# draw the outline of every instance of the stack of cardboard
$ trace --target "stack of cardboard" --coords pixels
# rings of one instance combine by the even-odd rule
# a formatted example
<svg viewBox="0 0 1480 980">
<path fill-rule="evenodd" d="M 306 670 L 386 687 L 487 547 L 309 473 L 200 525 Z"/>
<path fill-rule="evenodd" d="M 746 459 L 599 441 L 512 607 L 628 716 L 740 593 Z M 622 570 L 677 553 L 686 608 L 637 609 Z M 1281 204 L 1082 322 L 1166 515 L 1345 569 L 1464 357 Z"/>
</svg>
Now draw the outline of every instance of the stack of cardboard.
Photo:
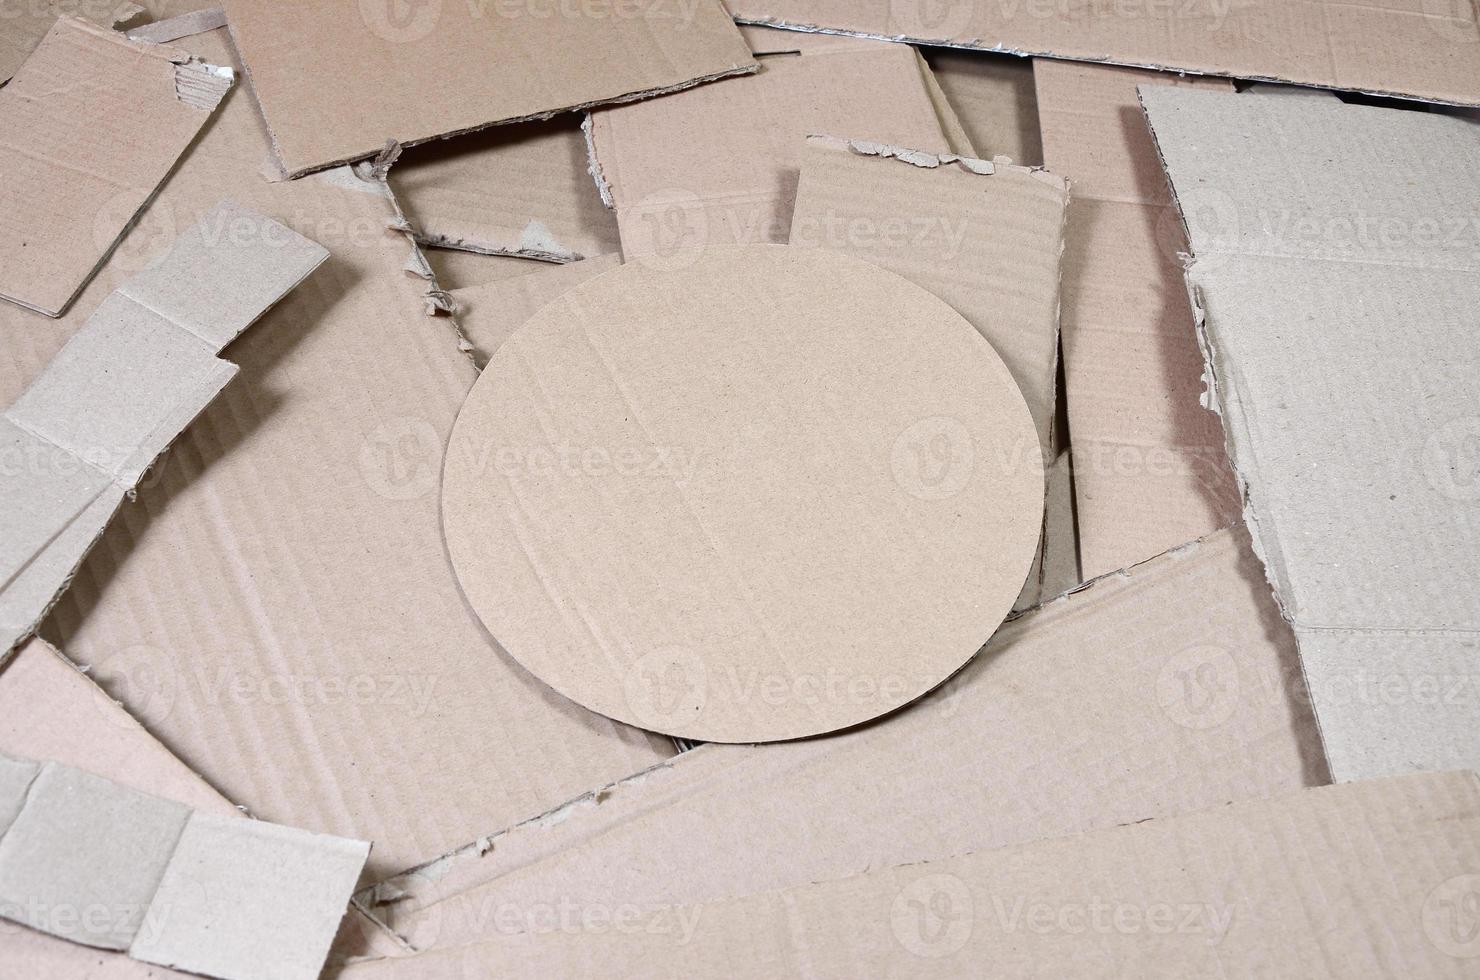
<svg viewBox="0 0 1480 980">
<path fill-rule="evenodd" d="M 0 16 L 0 589 L 0 977 L 315 978 L 622 976 L 1474 975 L 1480 958 L 1480 352 L 1480 22 L 1474 0 L 988 3 L 957 0 L 161 0 L 34 1 Z"/>
</svg>

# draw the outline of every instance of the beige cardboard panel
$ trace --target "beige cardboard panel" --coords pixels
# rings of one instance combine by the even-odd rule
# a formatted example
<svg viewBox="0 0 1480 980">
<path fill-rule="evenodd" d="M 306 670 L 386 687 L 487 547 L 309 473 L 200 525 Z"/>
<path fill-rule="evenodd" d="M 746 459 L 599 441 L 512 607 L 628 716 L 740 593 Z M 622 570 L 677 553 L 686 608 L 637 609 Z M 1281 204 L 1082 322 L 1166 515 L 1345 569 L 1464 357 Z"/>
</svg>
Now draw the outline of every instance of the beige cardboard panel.
<svg viewBox="0 0 1480 980">
<path fill-rule="evenodd" d="M 516 255 L 550 261 L 568 262 L 617 251 L 620 247 L 615 218 L 603 204 L 588 168 L 588 155 L 579 114 L 564 114 L 549 120 L 498 127 L 450 141 L 440 141 L 409 149 L 393 167 L 389 180 L 424 244 L 491 254 Z"/>
<path fill-rule="evenodd" d="M 796 738 L 857 724 L 908 703 L 948 678 L 997 629 L 1027 576 L 1042 524 L 1043 465 L 1027 407 L 1005 364 L 969 323 L 920 286 L 831 250 L 754 245 L 711 248 L 670 270 L 630 263 L 568 291 L 525 324 L 496 351 L 461 411 L 447 453 L 442 499 L 448 552 L 469 603 L 508 651 L 554 689 L 611 718 L 681 737 L 734 743 Z"/>
<path fill-rule="evenodd" d="M 540 266 L 526 275 L 451 291 L 458 306 L 458 322 L 473 347 L 475 360 L 482 366 L 511 334 L 541 308 L 578 284 L 619 266 L 621 261 L 620 255 L 610 254 L 557 266 Z"/>
<path fill-rule="evenodd" d="M 1044 162 L 1031 60 L 992 54 L 930 47 L 925 54 L 935 78 L 958 117 L 978 156 L 989 159 L 1004 156 L 1022 166 L 1042 166 Z"/>
<path fill-rule="evenodd" d="M 593 164 L 616 212 L 626 259 L 715 244 L 786 242 L 805 136 L 815 133 L 874 140 L 936 152 L 949 147 L 914 52 L 906 46 L 875 44 L 865 47 L 850 44 L 793 55 L 766 57 L 756 75 L 655 100 L 592 112 L 590 121 Z"/>
<path fill-rule="evenodd" d="M 702 81 L 754 70 L 751 54 L 718 0 L 702 0 L 681 6 L 635 5 L 594 15 L 589 8 L 560 5 L 538 9 L 496 2 L 436 3 L 403 10 L 395 5 L 341 0 L 310 4 L 272 5 L 249 0 L 230 0 L 225 5 L 232 34 L 247 66 L 280 162 L 290 176 L 377 154 L 389 138 L 408 145 L 504 123 L 685 88 Z M 331 37 L 334 44 L 305 46 L 306 40 Z"/>
<path fill-rule="evenodd" d="M 1188 226 L 1196 259 L 1188 270 L 1217 403 L 1246 498 L 1246 512 L 1277 596 L 1309 657 L 1303 661 L 1335 776 L 1340 779 L 1455 765 L 1474 767 L 1480 755 L 1471 695 L 1480 606 L 1471 590 L 1448 586 L 1480 576 L 1475 525 L 1476 354 L 1469 338 L 1480 297 L 1480 131 L 1471 120 L 1314 100 L 1190 93 L 1144 86 L 1141 93 Z M 1248 127 L 1234 158 L 1226 127 Z"/>
<path fill-rule="evenodd" d="M 581 909 L 700 902 L 1116 825 L 1324 783 L 1328 780 L 1308 706 L 1301 699 L 1293 639 L 1269 598 L 1260 567 L 1241 531 L 1225 531 L 1033 610 L 1002 627 L 985 650 L 940 691 L 889 719 L 837 736 L 761 747 L 706 746 L 429 868 L 392 881 L 374 910 L 418 947 L 487 939 L 509 928 L 493 914 L 507 907 L 519 914 L 565 900 Z"/>
<path fill-rule="evenodd" d="M 445 321 L 426 318 L 420 282 L 405 276 L 406 238 L 385 230 L 394 213 L 381 188 L 347 172 L 270 185 L 259 173 L 266 146 L 252 101 L 237 91 L 76 306 L 89 311 L 226 196 L 327 245 L 331 259 L 228 350 L 242 373 L 184 435 L 86 562 L 46 629 L 195 770 L 259 817 L 320 832 L 377 841 L 370 874 L 393 873 L 672 755 L 671 742 L 632 732 L 573 706 L 525 673 L 494 645 L 462 600 L 441 543 L 435 487 L 442 446 L 476 373 Z M 0 360 L 0 390 L 15 390 L 60 344 L 53 332 L 36 339 L 35 325 L 76 330 L 83 320 L 76 310 L 57 324 L 17 310 L 0 313 L 0 341 L 18 357 Z M 209 61 L 232 63 L 224 31 L 180 42 Z"/>
<path fill-rule="evenodd" d="M 58 17 L 65 13 L 85 18 L 103 27 L 108 27 L 124 22 L 137 15 L 141 8 L 136 4 L 122 0 L 116 3 L 84 4 L 70 3 L 65 0 L 39 0 L 34 3 L 17 4 L 7 9 L 5 18 L 0 21 L 0 84 L 11 78 L 35 48 L 52 28 Z"/>
<path fill-rule="evenodd" d="M 1186 303 L 1178 252 L 1187 248 L 1136 99 L 1135 84 L 1148 80 L 1228 91 L 1230 84 L 1113 67 L 1040 60 L 1033 65 L 1047 164 L 1072 183 L 1063 279 L 1063 345 L 1067 412 L 1074 462 L 1074 488 L 1080 559 L 1084 577 L 1095 577 L 1140 561 L 1237 520 L 1239 505 L 1216 417 L 1202 406 L 1201 360 Z"/>
<path fill-rule="evenodd" d="M 1480 104 L 1480 22 L 1470 0 L 1453 4 L 1414 0 L 1346 3 L 1333 0 L 1254 0 L 1240 4 L 1212 3 L 1080 4 L 1069 9 L 1039 4 L 961 3 L 942 6 L 919 0 L 726 0 L 736 20 L 804 30 L 821 30 L 1058 58 L 1295 83 L 1472 105 Z"/>
<path fill-rule="evenodd" d="M 27 793 L 40 768 L 38 764 L 29 761 L 0 756 L 0 836 L 7 832 L 24 805 Z"/>
<path fill-rule="evenodd" d="M 0 189 L 0 297 L 54 317 L 66 308 L 207 121 L 232 82 L 231 71 L 191 61 L 178 49 L 135 42 L 80 18 L 62 17 L 0 95 L 0 169 L 7 177 Z"/>
<path fill-rule="evenodd" d="M 1472 771 L 1415 775 L 1300 791 L 1081 835 L 911 865 L 700 906 L 679 906 L 623 923 L 536 928 L 480 944 L 351 968 L 345 980 L 391 977 L 575 976 L 598 970 L 656 976 L 885 976 L 980 977 L 985 964 L 1001 975 L 1096 976 L 1145 975 L 1200 976 L 1294 975 L 1463 977 L 1472 975 L 1476 938 L 1456 923 L 1455 906 L 1474 899 L 1480 858 L 1480 781 Z"/>
</svg>

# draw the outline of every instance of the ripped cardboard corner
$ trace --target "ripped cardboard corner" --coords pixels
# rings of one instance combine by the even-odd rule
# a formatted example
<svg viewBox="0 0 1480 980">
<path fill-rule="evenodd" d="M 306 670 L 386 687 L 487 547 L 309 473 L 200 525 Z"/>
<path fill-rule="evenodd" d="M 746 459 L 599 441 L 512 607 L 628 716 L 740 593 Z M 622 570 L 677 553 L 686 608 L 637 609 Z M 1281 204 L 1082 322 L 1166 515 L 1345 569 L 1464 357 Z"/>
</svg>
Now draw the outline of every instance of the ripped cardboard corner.
<svg viewBox="0 0 1480 980">
<path fill-rule="evenodd" d="M 681 5 L 628 5 L 596 17 L 578 5 L 556 4 L 536 9 L 488 0 L 410 5 L 349 0 L 283 5 L 247 0 L 226 0 L 228 22 L 264 116 L 275 153 L 288 177 L 295 177 L 376 154 L 387 138 L 409 146 L 498 124 L 547 118 L 559 112 L 649 97 L 757 69 L 749 50 L 718 0 L 697 0 Z M 313 38 L 333 38 L 332 45 L 304 44 Z"/>
<path fill-rule="evenodd" d="M 235 374 L 235 366 L 218 358 L 219 351 L 324 261 L 328 251 L 272 220 L 224 201 L 199 224 L 180 236 L 169 254 L 108 296 L 27 391 L 0 418 L 0 442 L 7 457 L 17 461 L 0 479 L 0 661 L 31 633 L 56 599 L 125 496 L 131 496 L 146 469 Z"/>
<path fill-rule="evenodd" d="M 53 317 L 60 316 L 84 287 L 210 117 L 234 81 L 233 70 L 205 64 L 174 48 L 135 42 L 80 18 L 62 17 L 0 94 L 0 222 L 0 298 Z"/>
<path fill-rule="evenodd" d="M 0 86 L 11 78 L 52 28 L 58 18 L 67 14 L 81 16 L 103 28 L 117 27 L 144 13 L 144 8 L 128 0 L 105 0 L 96 6 L 61 0 L 29 0 L 24 3 L 7 4 L 0 20 Z"/>
<path fill-rule="evenodd" d="M 661 261 L 677 251 L 715 245 L 787 241 L 804 140 L 811 132 L 840 134 L 943 153 L 949 145 L 915 51 L 900 45 L 858 42 L 787 55 L 763 56 L 759 73 L 656 100 L 591 112 L 587 125 L 592 172 L 616 216 L 625 260 L 648 257 Z"/>
<path fill-rule="evenodd" d="M 1292 623 L 1333 776 L 1347 781 L 1415 769 L 1480 768 L 1480 645 L 1480 451 L 1480 355 L 1473 340 L 1480 301 L 1480 127 L 1474 120 L 1322 100 L 1192 91 L 1145 83 L 1139 92 L 1192 244 L 1186 279 L 1195 308 L 1211 392 L 1242 489 L 1247 522 L 1285 616 Z"/>
<path fill-rule="evenodd" d="M 316 979 L 370 850 L 369 843 L 311 833 L 284 826 L 194 810 L 184 804 L 130 789 L 80 769 L 53 762 L 38 763 L 0 755 L 0 917 L 86 946 L 125 951 L 134 959 L 230 980 L 257 978 Z"/>
<path fill-rule="evenodd" d="M 1480 105 L 1480 17 L 1472 0 L 1391 4 L 1331 2 L 1327 0 L 1260 0 L 1160 3 L 937 3 L 932 0 L 897 0 L 863 3 L 856 0 L 726 0 L 736 21 L 809 32 L 821 32 L 1180 72 L 1282 82 L 1463 105 Z"/>
</svg>

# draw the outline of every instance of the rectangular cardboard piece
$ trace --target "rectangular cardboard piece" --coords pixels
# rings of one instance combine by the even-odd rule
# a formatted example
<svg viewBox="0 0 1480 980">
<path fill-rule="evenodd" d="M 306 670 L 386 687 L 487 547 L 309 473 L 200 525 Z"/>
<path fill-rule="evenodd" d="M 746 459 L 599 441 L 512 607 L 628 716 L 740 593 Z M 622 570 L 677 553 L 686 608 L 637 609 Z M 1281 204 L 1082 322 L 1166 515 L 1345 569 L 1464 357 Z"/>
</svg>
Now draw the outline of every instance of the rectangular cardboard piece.
<svg viewBox="0 0 1480 980">
<path fill-rule="evenodd" d="M 827 248 L 862 258 L 924 287 L 959 311 L 997 351 L 1022 391 L 1039 436 L 1038 448 L 1046 468 L 1055 457 L 1054 434 L 1058 348 L 1059 287 L 1065 208 L 1069 194 L 1067 182 L 1045 171 L 817 135 L 807 140 L 790 236 L 791 245 Z M 1042 547 L 1018 606 L 1025 609 L 1041 599 Z"/>
<path fill-rule="evenodd" d="M 982 653 L 941 689 L 896 715 L 848 733 L 799 742 L 752 746 L 707 745 L 389 883 L 366 901 L 413 945 L 449 945 L 491 937 L 509 928 L 491 909 L 608 908 L 613 900 L 642 909 L 701 902 L 1105 827 L 1321 784 L 1328 781 L 1309 709 L 1300 699 L 1293 641 L 1277 614 L 1242 530 L 1230 530 L 1087 586 L 1005 624 Z"/>
<path fill-rule="evenodd" d="M 1038 56 L 1203 74 L 1277 81 L 1468 105 L 1480 105 L 1480 25 L 1472 0 L 1441 3 L 1412 0 L 1384 3 L 1331 0 L 1195 0 L 1172 3 L 935 3 L 930 0 L 726 0 L 737 21 L 808 31 L 823 31 Z"/>
<path fill-rule="evenodd" d="M 83 17 L 103 27 L 115 26 L 140 14 L 143 8 L 127 0 L 105 0 L 101 3 L 78 3 L 74 0 L 32 0 L 7 6 L 0 21 L 0 86 L 10 79 L 51 29 L 59 16 L 70 14 Z"/>
<path fill-rule="evenodd" d="M 0 95 L 0 249 L 0 298 L 51 316 L 59 316 L 77 295 L 207 121 L 233 83 L 233 71 L 194 61 L 180 49 L 134 41 L 81 18 L 61 17 Z"/>
<path fill-rule="evenodd" d="M 43 628 L 111 694 L 148 719 L 150 729 L 223 793 L 265 820 L 375 842 L 370 878 L 400 871 L 673 755 L 673 743 L 595 716 L 550 691 L 506 657 L 467 608 L 444 552 L 436 487 L 446 437 L 477 372 L 447 319 L 425 317 L 426 284 L 403 271 L 412 250 L 404 234 L 386 229 L 397 216 L 382 181 L 363 179 L 347 168 L 299 180 L 269 183 L 260 174 L 267 144 L 253 103 L 239 93 L 228 101 L 71 313 L 56 322 L 1 306 L 0 405 L 17 396 L 105 296 L 211 210 L 224 194 L 331 248 L 325 265 L 233 344 L 228 353 L 241 372 L 150 472 L 142 506 L 123 507 Z M 233 64 L 225 30 L 179 41 L 206 61 Z"/>
<path fill-rule="evenodd" d="M 226 0 L 229 28 L 246 64 L 281 166 L 290 177 L 373 155 L 390 139 L 407 146 L 496 124 L 539 118 L 561 111 L 649 96 L 756 69 L 749 51 L 718 0 L 697 0 L 684 4 L 615 5 L 598 14 L 580 5 L 529 6 L 489 0 L 404 5 L 340 0 L 275 5 L 254 0 Z"/>
<path fill-rule="evenodd" d="M 593 170 L 607 200 L 616 212 L 624 257 L 663 256 L 676 250 L 718 244 L 787 242 L 805 136 L 821 134 L 872 140 L 941 153 L 950 148 L 915 53 L 906 46 L 856 42 L 807 50 L 800 54 L 764 56 L 757 74 L 659 99 L 591 112 L 588 123 Z"/>
<path fill-rule="evenodd" d="M 0 839 L 0 916 L 83 945 L 127 951 L 133 958 L 224 978 L 317 978 L 370 849 L 370 844 L 190 809 L 184 804 L 131 789 L 77 768 L 46 761 L 31 782 L 19 813 Z"/>
<path fill-rule="evenodd" d="M 1230 91 L 1229 83 L 1214 79 L 1188 79 L 1125 68 L 1039 60 L 1034 66 L 1044 154 L 1048 166 L 1072 183 L 1063 279 L 1063 341 L 1065 392 L 1071 446 L 1080 560 L 1084 577 L 1092 578 L 1123 568 L 1232 523 L 1239 517 L 1238 497 L 1216 418 L 1202 406 L 1201 360 L 1180 277 L 1179 253 L 1186 248 L 1156 155 L 1136 101 L 1135 84 L 1145 81 Z"/>
<path fill-rule="evenodd" d="M 617 975 L 771 977 L 801 973 L 812 977 L 917 976 L 975 978 L 987 971 L 1006 976 L 1472 976 L 1476 939 L 1456 925 L 1456 906 L 1473 901 L 1480 858 L 1480 777 L 1471 771 L 1420 774 L 1305 790 L 1075 836 L 873 871 L 858 876 L 616 920 L 565 918 L 484 943 L 350 967 L 343 980 L 391 977 L 579 976 L 605 970 Z"/>
<path fill-rule="evenodd" d="M 181 235 L 167 256 L 111 293 L 18 400 L 0 418 L 0 445 L 21 464 L 0 478 L 0 661 L 36 627 L 124 497 L 135 489 L 149 466 L 235 374 L 236 368 L 217 356 L 222 348 L 323 262 L 328 251 L 272 220 L 223 201 L 199 224 Z"/>
<path fill-rule="evenodd" d="M 1469 585 L 1480 579 L 1480 483 L 1476 480 L 1480 425 L 1480 357 L 1473 340 L 1480 295 L 1480 126 L 1473 120 L 1322 100 L 1196 92 L 1146 85 L 1139 90 L 1187 226 L 1194 258 L 1187 271 L 1212 387 L 1244 494 L 1246 518 L 1286 618 L 1293 624 L 1332 772 L 1342 781 L 1415 769 L 1480 768 L 1480 733 L 1473 687 L 1479 668 L 1480 594 Z"/>
</svg>

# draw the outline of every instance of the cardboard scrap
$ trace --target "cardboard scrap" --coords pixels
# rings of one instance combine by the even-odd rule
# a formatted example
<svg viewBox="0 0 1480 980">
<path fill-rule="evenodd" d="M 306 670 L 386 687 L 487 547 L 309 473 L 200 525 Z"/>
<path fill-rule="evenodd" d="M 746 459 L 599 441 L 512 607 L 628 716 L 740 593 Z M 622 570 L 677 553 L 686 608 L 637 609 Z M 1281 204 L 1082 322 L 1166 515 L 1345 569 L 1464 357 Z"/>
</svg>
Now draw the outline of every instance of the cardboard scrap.
<svg viewBox="0 0 1480 980">
<path fill-rule="evenodd" d="M 13 464 L 0 481 L 0 660 L 33 630 L 60 593 L 125 496 L 131 495 L 152 463 L 237 372 L 235 366 L 217 357 L 222 348 L 325 261 L 328 251 L 273 220 L 224 201 L 178 239 L 166 258 L 127 282 L 105 300 L 30 387 L 0 418 L 0 439 Z"/>
<path fill-rule="evenodd" d="M 1212 388 L 1245 497 L 1245 513 L 1276 595 L 1295 630 L 1333 775 L 1348 780 L 1419 768 L 1480 767 L 1476 680 L 1480 600 L 1469 585 L 1480 576 L 1476 473 L 1480 363 L 1472 338 L 1480 304 L 1480 127 L 1474 120 L 1308 99 L 1190 92 L 1143 85 L 1140 92 L 1190 234 L 1194 258 L 1187 270 Z"/>
<path fill-rule="evenodd" d="M 526 915 L 557 906 L 651 911 L 677 903 L 703 902 L 1122 824 L 1328 782 L 1309 708 L 1302 698 L 1293 639 L 1273 605 L 1243 531 L 1224 531 L 1037 608 L 1004 625 L 984 650 L 944 687 L 923 701 L 881 722 L 830 737 L 756 747 L 707 745 L 435 863 L 387 881 L 364 904 L 417 948 L 462 944 L 521 929 Z"/>
<path fill-rule="evenodd" d="M 73 0 L 29 0 L 25 2 L 7 5 L 0 20 L 0 86 L 10 79 L 52 28 L 58 18 L 66 14 L 82 17 L 104 28 L 119 25 L 139 15 L 144 8 L 127 0 L 103 0 L 99 3 L 78 3 Z"/>
<path fill-rule="evenodd" d="M 1180 277 L 1179 253 L 1186 248 L 1151 141 L 1135 99 L 1135 85 L 1146 80 L 1229 92 L 1229 83 L 1104 66 L 1039 60 L 1034 67 L 1045 157 L 1049 166 L 1072 182 L 1062 295 L 1064 372 L 1080 555 L 1084 577 L 1091 578 L 1122 568 L 1236 521 L 1239 513 L 1237 494 L 1216 417 L 1201 405 L 1201 360 Z"/>
<path fill-rule="evenodd" d="M 718 0 L 611 6 L 597 17 L 577 3 L 528 6 L 484 0 L 406 5 L 375 0 L 330 0 L 320 3 L 266 4 L 253 0 L 227 0 L 225 6 L 232 35 L 241 51 L 283 170 L 291 177 L 377 154 L 388 138 L 407 146 L 503 123 L 547 117 L 557 112 L 646 97 L 756 69 L 751 54 Z M 312 42 L 333 37 L 332 45 Z"/>
<path fill-rule="evenodd" d="M 0 171 L 6 178 L 0 185 L 0 297 L 55 318 L 66 309 L 162 182 L 233 84 L 233 70 L 195 61 L 180 49 L 136 42 L 78 17 L 60 17 L 0 96 Z"/>
<path fill-rule="evenodd" d="M 621 265 L 620 255 L 601 256 L 557 267 L 543 266 L 524 275 L 451 291 L 461 327 L 474 349 L 474 358 L 481 368 L 511 334 L 539 310 L 575 286 Z"/>
<path fill-rule="evenodd" d="M 934 77 L 958 115 L 964 129 L 975 149 L 974 155 L 989 159 L 1003 157 L 1023 166 L 1040 166 L 1044 164 L 1034 83 L 1033 62 L 1028 59 L 941 48 L 926 49 L 926 57 Z"/>
<path fill-rule="evenodd" d="M 1028 55 L 1202 74 L 1285 82 L 1466 105 L 1480 105 L 1480 20 L 1472 0 L 1453 3 L 1412 0 L 1394 3 L 1287 0 L 1085 3 L 977 3 L 961 0 L 944 4 L 923 0 L 725 0 L 736 21 L 804 31 L 818 31 Z"/>
<path fill-rule="evenodd" d="M 835 134 L 943 153 L 949 147 L 916 54 L 905 46 L 860 42 L 762 58 L 759 73 L 659 99 L 591 112 L 588 124 L 594 174 L 617 218 L 625 258 L 663 257 L 670 252 L 709 245 L 786 242 L 804 139 L 811 133 Z"/>
<path fill-rule="evenodd" d="M 833 731 L 893 710 L 937 686 L 968 660 L 1004 619 L 1029 572 L 1043 516 L 1043 463 L 1027 406 L 1007 367 L 971 324 L 936 297 L 894 274 L 829 250 L 753 245 L 710 248 L 671 270 L 630 263 L 576 287 L 535 315 L 496 351 L 457 417 L 443 475 L 443 520 L 449 556 L 470 604 L 509 652 L 555 690 L 608 717 L 680 737 L 727 742 L 768 741 Z"/>
<path fill-rule="evenodd" d="M 181 803 L 142 793 L 76 768 L 47 761 L 34 766 L 29 779 L 0 775 L 0 810 L 18 810 L 0 838 L 0 916 L 83 945 L 126 951 L 135 959 L 223 978 L 316 978 L 370 849 L 369 843 L 313 834 L 291 828 L 192 810 Z M 0 773 L 27 763 L 7 757 L 0 759 Z"/>
<path fill-rule="evenodd" d="M 342 170 L 272 185 L 259 174 L 265 139 L 251 100 L 232 96 L 70 314 L 56 322 L 0 307 L 0 392 L 18 393 L 104 296 L 212 209 L 224 194 L 331 248 L 326 265 L 236 342 L 229 352 L 241 373 L 152 470 L 142 506 L 122 508 L 43 629 L 211 784 L 261 818 L 339 836 L 376 840 L 369 875 L 392 874 L 674 754 L 670 740 L 638 733 L 580 709 L 540 684 L 494 644 L 464 603 L 442 546 L 436 485 L 444 441 L 477 373 L 446 319 L 424 316 L 426 283 L 403 272 L 410 248 L 404 234 L 386 230 L 396 215 L 383 183 Z M 193 53 L 215 63 L 233 63 L 224 30 L 181 40 Z"/>
</svg>

